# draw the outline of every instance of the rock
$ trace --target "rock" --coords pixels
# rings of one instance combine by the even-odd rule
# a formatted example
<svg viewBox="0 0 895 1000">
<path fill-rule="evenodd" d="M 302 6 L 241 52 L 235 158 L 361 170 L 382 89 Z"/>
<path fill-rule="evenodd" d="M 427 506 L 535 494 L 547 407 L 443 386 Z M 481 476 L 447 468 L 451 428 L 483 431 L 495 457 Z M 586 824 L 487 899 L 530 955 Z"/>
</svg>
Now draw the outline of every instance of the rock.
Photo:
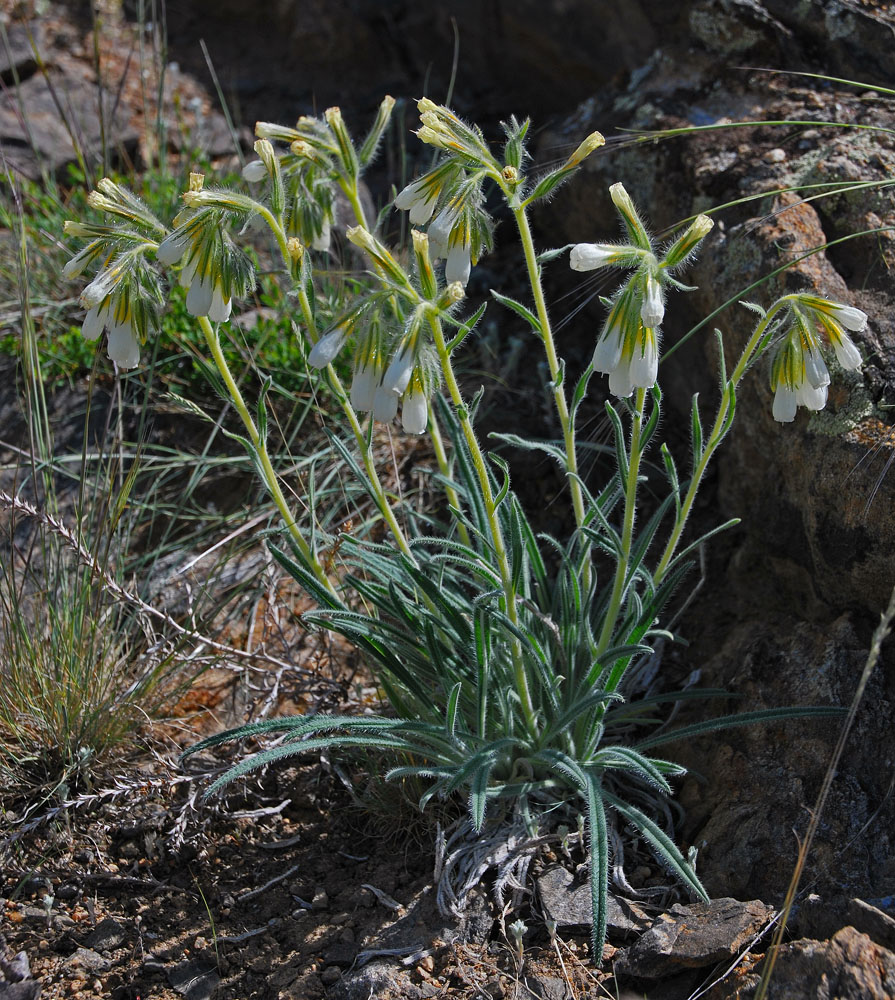
<svg viewBox="0 0 895 1000">
<path fill-rule="evenodd" d="M 0 982 L 0 997 L 3 1000 L 38 1000 L 41 994 L 41 986 L 39 982 L 35 980 L 29 980 L 10 984 Z"/>
<path fill-rule="evenodd" d="M 848 926 L 867 936 L 877 944 L 895 953 L 895 919 L 876 907 L 861 899 L 834 898 L 824 899 L 812 893 L 799 905 L 796 919 L 791 922 L 792 929 L 797 936 L 819 940 L 831 937 L 842 928 Z"/>
<path fill-rule="evenodd" d="M 0 139 L 7 162 L 13 171 L 38 180 L 43 169 L 54 175 L 79 158 L 72 140 L 74 135 L 80 153 L 92 164 L 102 159 L 103 140 L 112 156 L 122 149 L 131 160 L 137 150 L 138 136 L 124 107 L 116 103 L 114 95 L 101 90 L 87 80 L 51 69 L 46 74 L 36 75 L 0 95 Z M 104 120 L 102 128 L 98 108 L 101 103 Z"/>
<path fill-rule="evenodd" d="M 700 968 L 730 960 L 747 947 L 755 936 L 773 916 L 775 911 L 760 901 L 742 902 L 729 898 L 703 903 L 673 906 L 669 912 L 659 917 L 637 942 L 618 955 L 614 968 L 618 975 L 638 978 L 663 979 L 687 969 Z"/>
<path fill-rule="evenodd" d="M 202 959 L 184 961 L 168 970 L 167 977 L 170 984 L 175 991 L 190 1000 L 209 1000 L 221 981 L 215 963 Z"/>
<path fill-rule="evenodd" d="M 36 70 L 38 65 L 35 53 L 40 57 L 43 46 L 43 32 L 39 22 L 33 21 L 26 24 L 12 24 L 6 27 L 0 47 L 0 77 L 5 85 L 14 85 L 17 79 L 21 81 L 32 75 Z"/>
<path fill-rule="evenodd" d="M 848 704 L 865 659 L 869 632 L 887 598 L 895 562 L 895 474 L 882 475 L 895 451 L 888 387 L 895 383 L 895 301 L 891 287 L 895 242 L 884 230 L 895 225 L 895 200 L 891 187 L 839 193 L 806 203 L 793 194 L 767 194 L 790 186 L 892 178 L 895 156 L 889 142 L 873 131 L 892 116 L 870 96 L 767 75 L 729 74 L 718 50 L 696 45 L 686 56 L 670 42 L 625 93 L 611 89 L 595 96 L 543 141 L 543 156 L 610 122 L 621 127 L 656 128 L 752 119 L 837 120 L 871 129 L 805 129 L 778 160 L 784 133 L 771 127 L 724 129 L 648 147 L 621 144 L 584 162 L 580 177 L 557 195 L 549 216 L 551 245 L 609 238 L 618 227 L 607 192 L 611 182 L 622 181 L 657 230 L 719 204 L 753 199 L 722 211 L 694 267 L 681 277 L 699 290 L 669 299 L 664 335 L 669 345 L 729 299 L 734 303 L 710 321 L 722 330 L 729 361 L 751 333 L 755 317 L 734 304 L 744 296 L 768 305 L 778 294 L 806 290 L 854 304 L 869 314 L 868 330 L 858 336 L 865 363 L 861 372 L 833 371 L 828 409 L 783 426 L 772 420 L 767 358 L 741 384 L 734 427 L 718 455 L 717 493 L 705 488 L 693 528 L 709 529 L 727 517 L 743 518 L 740 527 L 708 544 L 710 578 L 680 627 L 704 684 L 739 694 L 737 703 L 718 706 L 718 714 L 787 705 Z M 807 720 L 735 730 L 669 747 L 674 758 L 708 780 L 685 782 L 680 794 L 687 816 L 678 838 L 699 848 L 699 874 L 710 894 L 778 898 L 784 892 L 798 848 L 791 830 L 802 830 L 830 757 L 838 725 Z M 888 647 L 864 697 L 870 708 L 860 712 L 827 807 L 814 853 L 823 891 L 845 883 L 867 897 L 895 891 L 891 830 L 895 829 L 895 799 L 888 795 L 889 771 L 878 763 L 895 758 L 891 651 Z M 676 405 L 699 391 L 704 423 L 716 404 L 717 346 L 700 332 L 662 365 L 665 436 L 689 425 L 689 415 Z M 797 35 L 815 5 L 718 2 L 698 6 L 735 18 L 761 6 Z M 578 321 L 580 344 L 570 323 L 565 342 L 571 365 L 585 364 L 605 315 L 595 307 L 589 322 Z M 805 257 L 795 268 L 744 295 L 747 284 L 813 248 L 877 226 L 882 231 Z M 822 9 L 844 31 L 858 24 L 844 4 L 830 1 Z M 871 61 L 895 59 L 894 46 L 876 43 Z M 883 12 L 874 17 L 880 39 L 892 37 Z M 606 386 L 593 379 L 589 392 L 598 406 Z M 682 437 L 668 441 L 682 461 L 688 444 Z M 749 30 L 766 31 L 749 13 Z M 860 849 L 840 851 L 857 836 Z M 682 723 L 705 717 L 693 711 Z"/>
<path fill-rule="evenodd" d="M 592 907 L 590 889 L 588 882 L 573 887 L 575 880 L 571 873 L 561 866 L 556 866 L 547 870 L 535 881 L 546 917 L 555 921 L 558 929 L 588 927 L 592 924 Z M 607 933 L 610 937 L 624 939 L 643 932 L 650 926 L 652 919 L 639 903 L 610 895 L 607 898 Z"/>
<path fill-rule="evenodd" d="M 320 977 L 321 981 L 325 986 L 334 984 L 341 978 L 342 972 L 341 968 L 335 964 L 324 969 Z"/>
<path fill-rule="evenodd" d="M 357 947 L 353 942 L 349 943 L 339 940 L 326 949 L 324 956 L 324 960 L 331 966 L 351 966 L 355 960 L 358 951 Z"/>
<path fill-rule="evenodd" d="M 87 970 L 94 973 L 104 971 L 111 967 L 111 962 L 97 952 L 88 948 L 80 947 L 62 963 L 68 971 Z"/>
<path fill-rule="evenodd" d="M 571 995 L 565 981 L 561 978 L 546 976 L 529 976 L 524 979 L 524 985 L 529 995 L 540 1000 L 570 1000 Z"/>
<path fill-rule="evenodd" d="M 405 969 L 384 961 L 374 961 L 356 971 L 342 973 L 341 977 L 328 994 L 334 1000 L 367 1000 L 384 994 L 388 991 L 391 995 L 414 1000 L 422 995 L 419 988 L 411 982 L 410 975 Z"/>
<path fill-rule="evenodd" d="M 846 926 L 829 941 L 801 940 L 781 946 L 767 995 L 768 1000 L 890 1000 L 895 996 L 895 953 L 876 945 L 870 938 Z M 759 981 L 761 965 L 745 977 L 740 976 L 734 988 L 722 983 L 705 996 L 705 1000 L 751 1000 Z"/>
<path fill-rule="evenodd" d="M 124 942 L 126 935 L 125 929 L 114 918 L 104 918 L 85 940 L 85 946 L 98 952 L 107 952 L 115 950 Z"/>
</svg>

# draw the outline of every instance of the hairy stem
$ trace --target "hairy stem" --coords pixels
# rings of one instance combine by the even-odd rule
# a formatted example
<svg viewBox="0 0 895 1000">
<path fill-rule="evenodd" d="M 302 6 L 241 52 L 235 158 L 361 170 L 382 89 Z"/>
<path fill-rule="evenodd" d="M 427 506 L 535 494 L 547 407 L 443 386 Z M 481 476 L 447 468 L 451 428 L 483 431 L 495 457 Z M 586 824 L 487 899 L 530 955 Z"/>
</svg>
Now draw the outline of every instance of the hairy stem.
<svg viewBox="0 0 895 1000">
<path fill-rule="evenodd" d="M 283 519 L 291 537 L 306 564 L 321 585 L 334 595 L 336 591 L 324 568 L 316 557 L 302 534 L 283 492 L 267 451 L 267 447 L 256 426 L 222 351 L 218 334 L 206 316 L 199 316 L 198 321 L 215 364 L 224 382 L 233 405 L 241 419 L 257 456 L 259 471 Z"/>
<path fill-rule="evenodd" d="M 609 603 L 595 653 L 595 660 L 599 658 L 609 647 L 622 601 L 629 569 L 636 509 L 639 472 L 642 457 L 641 438 L 646 389 L 637 388 L 635 400 L 635 411 L 632 421 L 631 440 L 627 481 L 625 485 L 625 501 L 621 545 L 622 552 L 618 560 Z M 606 686 L 608 691 L 614 690 L 610 680 Z"/>
<path fill-rule="evenodd" d="M 505 610 L 509 619 L 515 625 L 519 624 L 515 587 L 512 580 L 512 573 L 484 455 L 474 431 L 468 409 L 464 403 L 447 348 L 440 322 L 436 317 L 430 316 L 430 325 L 445 381 L 462 428 L 465 440 L 475 467 L 488 519 L 489 529 L 500 576 L 504 598 Z M 516 686 L 529 732 L 533 735 L 538 731 L 527 677 L 522 659 L 521 643 L 514 637 L 512 645 L 512 653 Z"/>
<path fill-rule="evenodd" d="M 568 480 L 576 523 L 580 527 L 584 523 L 586 511 L 581 487 L 576 478 L 578 471 L 574 426 L 570 414 L 562 380 L 562 374 L 548 314 L 532 236 L 524 206 L 512 208 L 521 240 L 531 287 L 552 382 L 552 388 L 556 410 L 562 429 L 566 458 Z M 590 578 L 590 564 L 585 562 L 586 587 Z"/>
<path fill-rule="evenodd" d="M 714 453 L 725 435 L 725 425 L 729 418 L 736 388 L 744 375 L 765 335 L 773 318 L 787 303 L 788 297 L 779 300 L 773 305 L 758 324 L 742 352 L 738 362 L 729 379 L 730 388 L 725 388 L 712 430 L 694 470 L 688 489 L 662 556 L 654 573 L 654 580 L 657 586 L 669 569 L 706 470 Z"/>
</svg>

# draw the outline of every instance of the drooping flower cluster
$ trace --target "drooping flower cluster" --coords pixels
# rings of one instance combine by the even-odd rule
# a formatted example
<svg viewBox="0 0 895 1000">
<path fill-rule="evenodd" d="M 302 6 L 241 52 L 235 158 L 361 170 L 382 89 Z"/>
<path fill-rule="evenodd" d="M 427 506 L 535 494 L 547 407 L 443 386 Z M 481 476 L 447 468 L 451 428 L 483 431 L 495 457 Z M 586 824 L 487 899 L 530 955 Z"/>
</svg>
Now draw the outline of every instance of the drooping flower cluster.
<svg viewBox="0 0 895 1000">
<path fill-rule="evenodd" d="M 359 173 L 374 157 L 387 126 L 395 103 L 392 97 L 386 96 L 380 104 L 375 121 L 363 142 L 358 146 L 352 141 L 338 106 L 327 109 L 322 117 L 301 116 L 293 128 L 263 121 L 256 124 L 256 133 L 262 142 L 280 142 L 288 145 L 288 151 L 277 157 L 264 155 L 246 165 L 242 175 L 252 184 L 269 178 L 272 185 L 272 200 L 275 213 L 283 212 L 286 234 L 299 238 L 305 246 L 318 251 L 329 251 L 336 210 L 336 193 L 340 186 L 350 201 L 356 196 Z"/>
<path fill-rule="evenodd" d="M 775 351 L 771 368 L 771 387 L 774 392 L 773 415 L 778 422 L 792 422 L 799 405 L 813 411 L 821 410 L 826 404 L 830 375 L 823 356 L 823 346 L 831 347 L 838 362 L 844 370 L 856 370 L 862 363 L 861 354 L 847 331 L 860 332 L 866 328 L 867 316 L 859 309 L 807 294 L 794 294 L 784 298 L 788 311 L 788 325 Z"/>
<path fill-rule="evenodd" d="M 609 375 L 609 391 L 620 397 L 630 396 L 635 388 L 650 388 L 657 379 L 659 352 L 659 329 L 664 319 L 666 287 L 684 288 L 672 276 L 673 271 L 689 260 L 714 223 L 705 215 L 698 216 L 684 233 L 659 255 L 624 186 L 617 182 L 610 189 L 610 195 L 622 219 L 628 239 L 620 244 L 578 244 L 571 249 L 570 266 L 575 271 L 587 271 L 607 267 L 634 268 L 634 273 L 617 292 L 594 351 L 593 368 Z"/>
<path fill-rule="evenodd" d="M 406 186 L 397 196 L 394 203 L 396 208 L 408 211 L 410 222 L 416 225 L 428 224 L 429 250 L 432 261 L 445 260 L 445 283 L 460 282 L 464 287 L 468 282 L 472 266 L 477 263 L 482 250 L 490 248 L 492 239 L 492 223 L 485 209 L 482 188 L 483 175 L 477 172 L 467 177 L 456 161 L 449 160 Z M 436 216 L 435 211 L 440 202 L 442 207 Z"/>
<path fill-rule="evenodd" d="M 414 231 L 413 238 L 417 267 L 417 282 L 413 281 L 380 241 L 360 227 L 348 230 L 348 238 L 371 257 L 383 282 L 383 291 L 376 296 L 368 298 L 350 317 L 322 336 L 313 346 L 307 359 L 311 367 L 322 368 L 332 363 L 349 340 L 354 340 L 353 371 L 349 397 L 352 407 L 359 412 L 371 412 L 374 420 L 387 423 L 393 420 L 401 403 L 403 429 L 409 434 L 423 434 L 428 424 L 428 402 L 438 383 L 438 365 L 426 330 L 435 318 L 447 316 L 465 294 L 461 283 L 454 282 L 439 291 L 428 254 L 429 239 L 426 234 Z M 394 323 L 399 321 L 403 324 L 396 331 Z"/>
<path fill-rule="evenodd" d="M 86 312 L 81 332 L 86 340 L 96 340 L 108 329 L 107 350 L 109 358 L 121 369 L 131 369 L 139 363 L 140 346 L 158 326 L 160 308 L 164 301 L 158 274 L 147 257 L 156 248 L 156 240 L 166 229 L 141 200 L 108 178 L 103 178 L 88 198 L 88 204 L 114 219 L 112 225 L 96 225 L 70 221 L 65 224 L 65 234 L 90 241 L 68 261 L 62 272 L 65 278 L 74 279 L 96 265 L 100 268 L 81 293 L 79 300 Z"/>
</svg>

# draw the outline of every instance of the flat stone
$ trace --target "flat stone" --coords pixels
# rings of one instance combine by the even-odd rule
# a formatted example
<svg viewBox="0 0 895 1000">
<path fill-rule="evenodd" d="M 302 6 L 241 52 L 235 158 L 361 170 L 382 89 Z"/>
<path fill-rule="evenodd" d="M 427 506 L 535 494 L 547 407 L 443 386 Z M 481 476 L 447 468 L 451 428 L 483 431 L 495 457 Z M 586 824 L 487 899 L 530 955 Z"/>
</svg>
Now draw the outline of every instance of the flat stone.
<svg viewBox="0 0 895 1000">
<path fill-rule="evenodd" d="M 43 36 L 40 24 L 34 21 L 27 24 L 13 24 L 7 27 L 4 39 L 0 40 L 0 78 L 8 85 L 15 84 L 16 78 L 20 81 L 32 75 L 36 71 L 38 64 L 35 55 L 35 50 L 40 55 L 42 48 Z"/>
<path fill-rule="evenodd" d="M 67 970 L 72 971 L 78 969 L 87 970 L 91 972 L 99 972 L 107 970 L 111 965 L 110 961 L 92 949 L 80 947 L 62 963 Z"/>
<path fill-rule="evenodd" d="M 167 977 L 170 984 L 175 991 L 190 1000 L 208 1000 L 220 983 L 220 978 L 216 966 L 213 962 L 201 959 L 185 961 L 168 970 Z"/>
<path fill-rule="evenodd" d="M 531 995 L 539 1000 L 568 1000 L 571 996 L 566 983 L 563 979 L 557 977 L 543 976 L 527 976 L 524 981 L 524 985 Z"/>
<path fill-rule="evenodd" d="M 819 940 L 833 937 L 841 928 L 849 926 L 869 937 L 879 945 L 895 953 L 895 918 L 863 899 L 842 897 L 824 898 L 812 893 L 800 904 L 797 916 L 793 923 L 796 933 L 800 936 Z"/>
<path fill-rule="evenodd" d="M 0 94 L 0 144 L 12 169 L 32 179 L 39 179 L 42 167 L 54 175 L 78 159 L 74 141 L 89 163 L 101 159 L 104 134 L 107 149 L 114 153 L 123 148 L 133 155 L 137 147 L 138 136 L 131 124 L 131 117 L 120 104 L 116 107 L 114 95 L 102 91 L 102 101 L 105 129 L 101 128 L 98 104 L 101 93 L 95 85 L 84 79 L 53 70 L 47 73 L 33 76 L 17 87 Z"/>
<path fill-rule="evenodd" d="M 833 1000 L 891 1000 L 895 995 L 895 953 L 877 945 L 867 936 L 850 927 L 841 929 L 829 942 L 804 939 L 781 946 L 767 993 L 767 1000 L 819 1000 L 824 997 Z M 746 977 L 714 987 L 706 996 L 704 1000 L 747 1000 L 753 996 L 761 973 L 760 965 Z"/>
<path fill-rule="evenodd" d="M 590 887 L 587 882 L 575 886 L 574 876 L 562 866 L 556 866 L 544 872 L 536 882 L 542 906 L 547 917 L 555 922 L 559 929 L 589 927 L 592 922 L 592 908 Z M 652 924 L 652 918 L 635 902 L 621 898 L 617 898 L 610 894 L 607 898 L 607 936 L 619 939 L 625 939 L 644 932 Z"/>
<path fill-rule="evenodd" d="M 705 903 L 673 906 L 669 912 L 660 916 L 648 931 L 617 957 L 615 968 L 617 974 L 636 978 L 663 979 L 686 969 L 706 967 L 732 959 L 747 946 L 761 929 L 774 915 L 774 909 L 757 900 L 744 903 L 728 897 Z"/>
<path fill-rule="evenodd" d="M 98 952 L 106 952 L 115 950 L 123 943 L 126 937 L 126 931 L 114 918 L 106 918 L 98 924 L 85 941 L 85 946 Z"/>
</svg>

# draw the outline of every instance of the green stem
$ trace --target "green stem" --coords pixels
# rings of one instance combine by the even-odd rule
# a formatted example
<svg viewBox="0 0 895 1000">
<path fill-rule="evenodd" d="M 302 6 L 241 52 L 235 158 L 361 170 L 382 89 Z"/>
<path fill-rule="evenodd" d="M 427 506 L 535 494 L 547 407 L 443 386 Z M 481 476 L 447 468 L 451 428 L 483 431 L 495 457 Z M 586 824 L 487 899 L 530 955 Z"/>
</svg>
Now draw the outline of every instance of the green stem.
<svg viewBox="0 0 895 1000">
<path fill-rule="evenodd" d="M 292 539 L 307 565 L 318 581 L 335 597 L 336 592 L 324 569 L 305 540 L 291 511 L 270 460 L 265 441 L 261 437 L 222 351 L 218 334 L 206 316 L 199 316 L 198 321 L 215 364 L 224 382 L 232 402 L 244 425 L 257 455 L 259 468 L 265 483 L 283 519 Z"/>
<path fill-rule="evenodd" d="M 373 457 L 371 448 L 349 396 L 334 366 L 330 364 L 326 369 L 329 379 L 351 428 L 356 443 L 361 455 L 366 474 L 380 512 L 387 524 L 401 552 L 415 562 L 415 560 L 404 532 L 399 523 L 378 474 Z M 310 302 L 303 286 L 298 287 L 298 298 L 309 340 L 315 344 L 317 337 L 317 333 Z"/>
<path fill-rule="evenodd" d="M 636 392 L 635 413 L 632 422 L 631 443 L 629 457 L 627 481 L 625 485 L 625 502 L 620 555 L 617 563 L 614 581 L 609 603 L 601 632 L 594 655 L 595 661 L 609 648 L 623 597 L 629 569 L 636 509 L 637 490 L 640 465 L 642 457 L 641 438 L 646 389 L 638 388 Z M 611 685 L 607 683 L 607 690 L 614 690 Z"/>
<path fill-rule="evenodd" d="M 340 186 L 348 199 L 358 224 L 364 229 L 369 230 L 365 212 L 360 198 L 358 189 L 357 178 L 354 178 L 351 184 L 344 180 L 340 180 Z"/>
<path fill-rule="evenodd" d="M 405 535 L 394 513 L 378 474 L 368 442 L 355 410 L 351 404 L 349 395 L 333 365 L 328 365 L 327 372 L 342 409 L 346 416 L 361 454 L 365 470 L 378 507 L 392 534 L 401 552 L 410 558 L 414 558 Z M 272 212 L 259 203 L 256 209 L 268 225 L 277 241 L 285 265 L 290 272 L 292 260 L 286 235 L 282 225 Z M 300 280 L 297 284 L 297 295 L 309 341 L 314 345 L 319 337 L 310 301 L 304 284 Z M 356 193 L 353 201 L 347 189 L 345 190 L 353 205 L 357 202 L 356 210 L 363 211 Z"/>
<path fill-rule="evenodd" d="M 729 388 L 725 387 L 711 433 L 695 468 L 688 489 L 662 556 L 654 573 L 655 585 L 659 584 L 669 569 L 706 470 L 715 451 L 725 435 L 724 426 L 728 419 L 736 389 L 763 338 L 774 315 L 785 306 L 791 296 L 787 296 L 773 305 L 758 324 L 743 351 L 729 381 Z"/>
<path fill-rule="evenodd" d="M 519 622 L 515 589 L 512 579 L 512 573 L 503 537 L 493 492 L 484 456 L 476 436 L 454 372 L 440 322 L 436 316 L 430 316 L 429 321 L 442 370 L 449 393 L 457 413 L 476 472 L 487 514 L 491 539 L 498 565 L 504 597 L 505 610 L 510 621 L 518 627 Z M 517 689 L 528 729 L 531 735 L 536 735 L 537 725 L 519 640 L 514 637 L 512 645 L 513 666 Z"/>
<path fill-rule="evenodd" d="M 434 410 L 430 406 L 429 415 L 429 432 L 439 470 L 446 481 L 452 477 L 452 468 L 448 458 L 443 438 Z M 444 488 L 446 497 L 449 503 L 457 510 L 462 510 L 460 498 L 456 490 L 445 481 Z M 468 529 L 463 522 L 458 520 L 457 525 L 458 534 L 462 543 L 467 546 L 471 546 L 471 540 Z"/>
<path fill-rule="evenodd" d="M 564 388 L 561 382 L 562 375 L 546 305 L 533 239 L 524 206 L 512 207 L 519 232 L 538 319 L 541 327 L 542 337 L 551 377 L 554 402 L 563 433 L 569 484 L 576 523 L 579 528 L 584 524 L 586 512 L 582 490 L 576 477 L 578 472 L 574 425 L 571 419 Z M 587 586 L 590 576 L 590 565 L 587 561 L 585 568 Z"/>
</svg>

